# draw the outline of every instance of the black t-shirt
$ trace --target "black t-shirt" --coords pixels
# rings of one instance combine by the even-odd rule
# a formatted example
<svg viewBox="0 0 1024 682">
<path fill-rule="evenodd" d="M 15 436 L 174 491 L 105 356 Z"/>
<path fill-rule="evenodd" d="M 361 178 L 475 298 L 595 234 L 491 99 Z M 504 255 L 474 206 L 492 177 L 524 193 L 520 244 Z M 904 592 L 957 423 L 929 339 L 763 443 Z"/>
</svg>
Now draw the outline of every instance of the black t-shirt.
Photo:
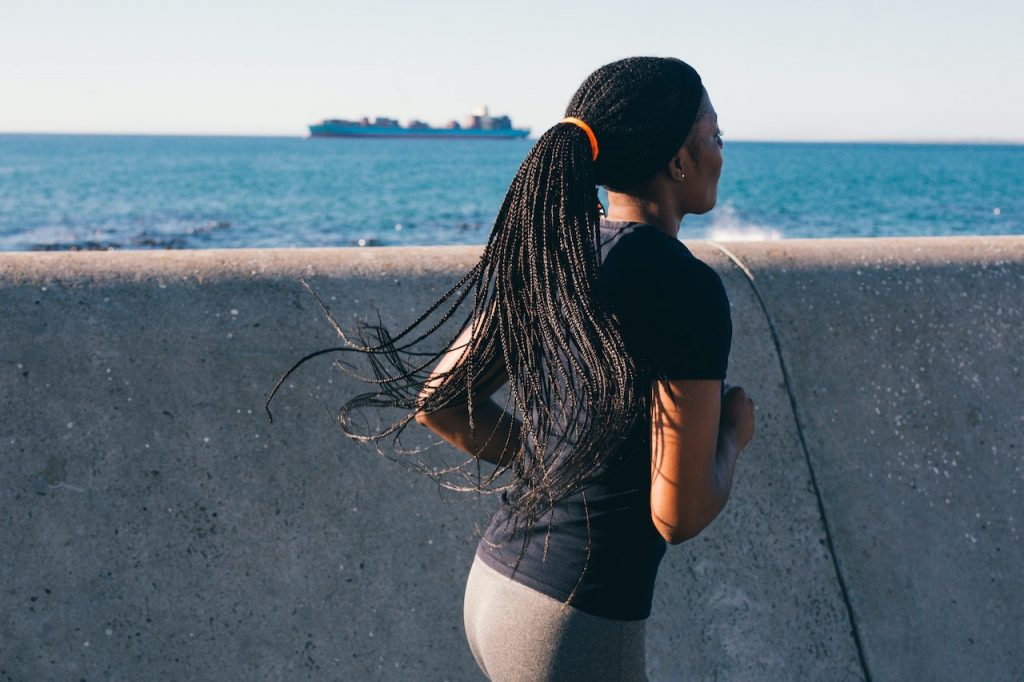
<svg viewBox="0 0 1024 682">
<path fill-rule="evenodd" d="M 643 620 L 650 615 L 655 577 L 667 545 L 652 523 L 650 511 L 650 418 L 625 439 L 623 458 L 609 458 L 616 462 L 581 491 L 555 503 L 552 513 L 544 512 L 535 524 L 519 567 L 512 571 L 522 547 L 522 525 L 512 520 L 505 492 L 475 551 L 485 563 L 512 579 L 564 602 L 572 594 L 571 606 L 592 614 L 619 620 Z M 697 258 L 678 240 L 648 224 L 602 220 L 600 292 L 620 319 L 627 350 L 655 376 L 666 379 L 725 379 L 732 332 L 728 297 L 717 273 Z M 587 523 L 582 494 L 589 517 L 590 555 L 587 559 Z"/>
</svg>

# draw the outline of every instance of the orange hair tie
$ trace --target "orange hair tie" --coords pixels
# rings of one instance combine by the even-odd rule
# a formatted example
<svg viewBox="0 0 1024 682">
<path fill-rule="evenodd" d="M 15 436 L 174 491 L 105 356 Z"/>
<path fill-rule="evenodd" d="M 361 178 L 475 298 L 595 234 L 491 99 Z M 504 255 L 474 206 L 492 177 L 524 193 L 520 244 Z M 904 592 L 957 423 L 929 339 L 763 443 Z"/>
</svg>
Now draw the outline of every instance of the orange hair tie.
<svg viewBox="0 0 1024 682">
<path fill-rule="evenodd" d="M 596 136 L 590 127 L 583 121 L 574 117 L 565 117 L 561 121 L 573 124 L 581 128 L 586 134 L 589 139 L 592 151 L 592 160 L 595 161 L 598 157 L 598 144 Z"/>
</svg>

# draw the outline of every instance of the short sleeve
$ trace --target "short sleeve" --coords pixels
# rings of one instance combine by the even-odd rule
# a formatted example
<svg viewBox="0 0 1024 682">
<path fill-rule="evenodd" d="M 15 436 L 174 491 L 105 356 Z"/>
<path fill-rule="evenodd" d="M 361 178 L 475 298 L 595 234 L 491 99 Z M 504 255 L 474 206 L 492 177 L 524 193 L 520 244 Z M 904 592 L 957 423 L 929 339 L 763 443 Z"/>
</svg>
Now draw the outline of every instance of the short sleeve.
<svg viewBox="0 0 1024 682">
<path fill-rule="evenodd" d="M 664 379 L 725 379 L 733 334 L 728 296 L 719 276 L 710 266 L 692 256 L 684 248 L 681 252 L 635 254 L 614 271 L 614 276 L 610 283 L 612 308 L 620 321 L 628 350 L 652 376 Z"/>
</svg>

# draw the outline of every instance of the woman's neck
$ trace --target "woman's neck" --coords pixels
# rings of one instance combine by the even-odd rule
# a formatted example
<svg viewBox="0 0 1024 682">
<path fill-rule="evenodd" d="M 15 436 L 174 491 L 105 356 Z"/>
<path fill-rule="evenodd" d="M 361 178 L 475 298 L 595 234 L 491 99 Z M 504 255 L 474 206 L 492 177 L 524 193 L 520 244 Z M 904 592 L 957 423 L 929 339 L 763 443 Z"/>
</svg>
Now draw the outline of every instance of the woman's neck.
<svg viewBox="0 0 1024 682">
<path fill-rule="evenodd" d="M 609 191 L 609 205 L 605 219 L 615 221 L 639 222 L 653 225 L 671 237 L 678 238 L 682 216 L 667 206 L 667 202 L 661 202 Z"/>
</svg>

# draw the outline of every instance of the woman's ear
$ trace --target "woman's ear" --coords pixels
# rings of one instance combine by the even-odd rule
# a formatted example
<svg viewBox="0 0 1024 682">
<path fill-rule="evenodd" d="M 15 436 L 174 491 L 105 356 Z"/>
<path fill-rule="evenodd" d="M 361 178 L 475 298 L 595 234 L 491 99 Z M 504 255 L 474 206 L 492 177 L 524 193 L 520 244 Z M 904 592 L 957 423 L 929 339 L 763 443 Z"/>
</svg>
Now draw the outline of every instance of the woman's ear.
<svg viewBox="0 0 1024 682">
<path fill-rule="evenodd" d="M 679 181 L 683 180 L 686 172 L 684 162 L 683 156 L 685 153 L 685 145 L 668 161 L 667 172 L 672 180 Z"/>
</svg>

